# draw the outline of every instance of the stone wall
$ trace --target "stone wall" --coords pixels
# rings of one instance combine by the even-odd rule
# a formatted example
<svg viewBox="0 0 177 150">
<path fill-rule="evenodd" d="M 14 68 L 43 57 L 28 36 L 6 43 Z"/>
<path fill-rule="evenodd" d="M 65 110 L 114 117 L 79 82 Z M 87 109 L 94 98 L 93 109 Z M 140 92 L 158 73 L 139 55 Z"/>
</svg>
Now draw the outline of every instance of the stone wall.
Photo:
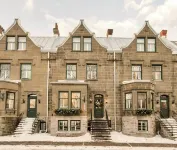
<svg viewBox="0 0 177 150">
<path fill-rule="evenodd" d="M 58 136 L 77 136 L 85 134 L 87 131 L 87 116 L 54 116 L 50 118 L 51 122 L 50 120 L 50 131 L 51 135 Z M 81 122 L 81 130 L 79 131 L 70 131 L 70 120 L 80 120 Z M 58 120 L 67 120 L 68 122 L 68 131 L 58 131 Z"/>
<path fill-rule="evenodd" d="M 13 134 L 14 130 L 15 130 L 17 121 L 17 117 L 0 117 L 0 135 L 2 136 L 6 135 L 10 135 Z"/>
<path fill-rule="evenodd" d="M 155 136 L 156 132 L 156 127 L 155 116 L 151 115 L 152 116 L 123 116 L 122 119 L 122 133 L 128 135 L 139 136 L 150 137 Z M 148 122 L 148 131 L 138 131 L 138 120 L 147 120 Z"/>
</svg>

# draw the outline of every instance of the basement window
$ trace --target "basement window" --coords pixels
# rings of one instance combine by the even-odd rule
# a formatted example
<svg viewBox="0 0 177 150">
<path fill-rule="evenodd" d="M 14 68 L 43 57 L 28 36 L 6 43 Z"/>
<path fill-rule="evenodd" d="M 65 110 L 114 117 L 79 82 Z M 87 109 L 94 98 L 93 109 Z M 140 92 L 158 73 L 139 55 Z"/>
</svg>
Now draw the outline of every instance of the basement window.
<svg viewBox="0 0 177 150">
<path fill-rule="evenodd" d="M 148 131 L 148 121 L 146 120 L 138 120 L 138 131 Z"/>
<path fill-rule="evenodd" d="M 79 120 L 71 120 L 70 129 L 72 131 L 80 131 L 81 129 L 81 121 Z"/>
<path fill-rule="evenodd" d="M 58 120 L 58 131 L 68 131 L 68 121 L 66 120 Z"/>
</svg>

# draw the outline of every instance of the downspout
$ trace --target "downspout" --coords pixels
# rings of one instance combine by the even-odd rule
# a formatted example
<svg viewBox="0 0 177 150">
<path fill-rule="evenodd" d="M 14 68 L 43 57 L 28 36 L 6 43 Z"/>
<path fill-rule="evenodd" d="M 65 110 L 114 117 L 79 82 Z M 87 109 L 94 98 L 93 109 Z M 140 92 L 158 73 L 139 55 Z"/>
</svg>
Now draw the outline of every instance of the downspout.
<svg viewBox="0 0 177 150">
<path fill-rule="evenodd" d="M 115 50 L 114 53 L 114 113 L 115 127 L 115 132 L 117 128 L 116 127 L 116 65 L 115 54 Z"/>
<path fill-rule="evenodd" d="M 49 64 L 49 60 L 50 54 L 48 51 L 47 62 L 47 91 L 46 89 L 47 95 L 47 99 L 46 112 L 47 112 L 46 119 L 46 131 L 47 133 L 48 123 L 48 114 L 49 116 L 48 109 L 48 97 L 49 83 L 49 70 L 50 72 Z"/>
</svg>

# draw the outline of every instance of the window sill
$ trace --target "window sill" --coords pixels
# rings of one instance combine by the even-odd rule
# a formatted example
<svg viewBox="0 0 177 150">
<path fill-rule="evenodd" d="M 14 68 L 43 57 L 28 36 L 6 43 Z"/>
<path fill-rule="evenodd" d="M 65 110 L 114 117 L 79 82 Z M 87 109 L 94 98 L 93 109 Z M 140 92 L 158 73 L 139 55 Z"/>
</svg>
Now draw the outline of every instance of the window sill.
<svg viewBox="0 0 177 150">
<path fill-rule="evenodd" d="M 28 51 L 25 49 L 26 50 L 16 49 L 12 50 L 8 49 L 4 50 L 7 51 L 16 51 L 14 52 L 19 51 Z"/>
<path fill-rule="evenodd" d="M 98 79 L 86 79 L 86 81 L 98 81 Z"/>
<path fill-rule="evenodd" d="M 76 51 L 72 50 L 71 52 L 94 52 L 92 50 L 90 51 L 83 51 L 79 50 L 81 51 Z"/>
<path fill-rule="evenodd" d="M 155 51 L 156 52 L 152 51 L 153 52 L 149 51 L 135 51 L 138 53 L 159 53 Z"/>
<path fill-rule="evenodd" d="M 21 81 L 29 81 L 33 79 L 26 79 L 28 78 L 24 79 L 26 78 L 21 78 Z"/>
<path fill-rule="evenodd" d="M 152 80 L 155 82 L 162 82 L 164 80 Z"/>
</svg>

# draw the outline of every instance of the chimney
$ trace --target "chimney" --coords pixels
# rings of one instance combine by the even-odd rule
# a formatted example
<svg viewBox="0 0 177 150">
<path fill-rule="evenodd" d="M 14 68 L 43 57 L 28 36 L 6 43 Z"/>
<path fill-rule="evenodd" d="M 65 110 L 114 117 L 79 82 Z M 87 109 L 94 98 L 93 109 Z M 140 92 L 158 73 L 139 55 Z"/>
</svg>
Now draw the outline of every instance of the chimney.
<svg viewBox="0 0 177 150">
<path fill-rule="evenodd" d="M 58 25 L 59 24 L 55 23 L 55 28 L 53 28 L 53 34 L 56 36 L 60 36 L 60 34 L 58 29 Z"/>
<path fill-rule="evenodd" d="M 108 29 L 107 32 L 107 37 L 112 36 L 113 32 L 113 29 Z"/>
<path fill-rule="evenodd" d="M 0 25 L 0 35 L 2 35 L 4 31 L 3 27 Z"/>
<path fill-rule="evenodd" d="M 167 30 L 162 30 L 160 33 L 160 37 L 165 37 L 166 39 L 167 35 Z"/>
</svg>

